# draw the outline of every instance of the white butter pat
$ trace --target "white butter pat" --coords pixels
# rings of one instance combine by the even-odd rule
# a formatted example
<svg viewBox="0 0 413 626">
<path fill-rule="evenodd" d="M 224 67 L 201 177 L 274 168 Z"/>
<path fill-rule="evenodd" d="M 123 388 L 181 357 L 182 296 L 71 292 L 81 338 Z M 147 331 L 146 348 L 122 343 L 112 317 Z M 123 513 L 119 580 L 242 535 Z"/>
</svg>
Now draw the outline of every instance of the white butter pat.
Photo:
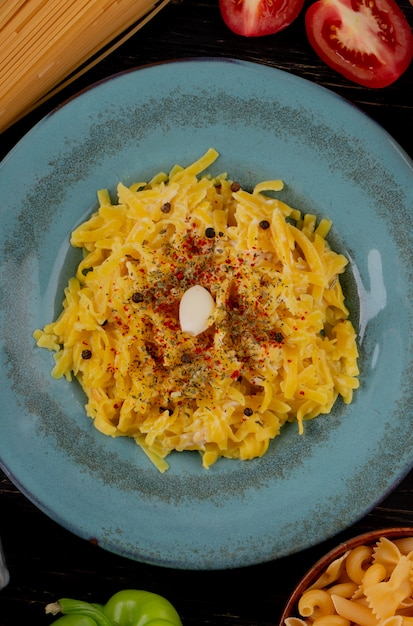
<svg viewBox="0 0 413 626">
<path fill-rule="evenodd" d="M 196 336 L 206 330 L 210 324 L 210 317 L 214 312 L 216 304 L 209 291 L 199 285 L 194 285 L 187 290 L 183 295 L 180 302 L 179 313 L 179 318 L 182 331 L 192 336 Z"/>
</svg>

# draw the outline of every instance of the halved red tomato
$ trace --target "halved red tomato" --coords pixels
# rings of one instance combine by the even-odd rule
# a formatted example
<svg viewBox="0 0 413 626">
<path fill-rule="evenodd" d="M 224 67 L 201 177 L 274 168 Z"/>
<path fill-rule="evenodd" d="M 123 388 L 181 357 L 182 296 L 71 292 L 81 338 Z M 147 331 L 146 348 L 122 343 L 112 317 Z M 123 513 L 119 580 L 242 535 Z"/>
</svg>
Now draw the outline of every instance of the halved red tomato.
<svg viewBox="0 0 413 626">
<path fill-rule="evenodd" d="M 261 36 L 273 34 L 285 28 L 293 22 L 299 14 L 304 4 L 304 0 L 220 0 L 219 4 L 222 17 L 225 23 L 231 30 L 237 34 L 249 37 Z"/>
<path fill-rule="evenodd" d="M 413 57 L 413 38 L 412 31 L 403 12 L 394 0 L 318 0 L 307 9 L 305 19 L 306 31 L 310 43 L 316 52 L 324 62 L 353 82 L 372 88 L 382 88 L 394 82 L 408 67 Z"/>
</svg>

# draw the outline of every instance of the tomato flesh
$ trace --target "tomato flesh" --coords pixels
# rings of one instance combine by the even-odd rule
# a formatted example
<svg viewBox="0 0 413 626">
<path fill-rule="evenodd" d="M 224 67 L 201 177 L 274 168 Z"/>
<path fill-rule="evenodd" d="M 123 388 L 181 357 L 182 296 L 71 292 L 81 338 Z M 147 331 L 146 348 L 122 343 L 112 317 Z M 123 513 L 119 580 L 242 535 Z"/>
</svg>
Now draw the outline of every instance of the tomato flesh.
<svg viewBox="0 0 413 626">
<path fill-rule="evenodd" d="M 350 80 L 361 85 L 374 88 L 384 87 L 395 81 L 408 67 L 413 57 L 413 37 L 411 29 L 402 11 L 394 0 L 318 0 L 308 8 L 305 18 L 306 31 L 310 44 L 323 61 Z"/>
<path fill-rule="evenodd" d="M 249 37 L 261 36 L 273 34 L 287 27 L 294 21 L 301 11 L 305 0 L 219 0 L 219 4 L 222 17 L 225 23 L 231 30 L 237 34 Z"/>
</svg>

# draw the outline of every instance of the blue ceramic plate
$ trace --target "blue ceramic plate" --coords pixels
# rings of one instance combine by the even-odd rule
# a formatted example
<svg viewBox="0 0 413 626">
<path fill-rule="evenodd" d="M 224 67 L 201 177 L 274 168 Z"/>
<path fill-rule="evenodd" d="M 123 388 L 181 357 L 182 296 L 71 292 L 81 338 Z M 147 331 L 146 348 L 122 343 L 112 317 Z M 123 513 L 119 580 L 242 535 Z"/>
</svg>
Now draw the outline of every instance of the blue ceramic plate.
<svg viewBox="0 0 413 626">
<path fill-rule="evenodd" d="M 413 465 L 413 440 L 411 392 L 413 307 L 411 270 L 413 185 L 412 163 L 390 136 L 350 104 L 330 92 L 300 78 L 264 66 L 231 60 L 205 59 L 154 65 L 113 77 L 80 94 L 36 125 L 3 161 L 0 171 L 1 223 L 1 383 L 0 456 L 3 468 L 23 493 L 51 518 L 82 538 L 95 540 L 105 549 L 142 562 L 184 569 L 219 569 L 251 565 L 293 553 L 331 537 L 363 516 L 394 487 Z M 213 172 L 225 171 L 248 188 L 260 180 L 276 177 L 285 179 L 284 199 L 299 208 L 333 219 L 330 245 L 349 256 L 351 263 L 343 284 L 360 340 L 361 387 L 350 407 L 338 402 L 331 415 L 306 424 L 305 434 L 299 438 L 295 424 L 285 427 L 264 458 L 246 462 L 221 460 L 206 472 L 196 451 L 170 455 L 170 470 L 161 476 L 131 439 L 109 439 L 98 432 L 84 413 L 84 399 L 76 383 L 51 380 L 52 354 L 35 346 L 31 331 L 52 320 L 60 310 L 63 288 L 78 259 L 68 245 L 70 231 L 96 207 L 96 189 L 144 179 L 177 163 L 187 165 L 211 147 L 221 152 Z"/>
</svg>

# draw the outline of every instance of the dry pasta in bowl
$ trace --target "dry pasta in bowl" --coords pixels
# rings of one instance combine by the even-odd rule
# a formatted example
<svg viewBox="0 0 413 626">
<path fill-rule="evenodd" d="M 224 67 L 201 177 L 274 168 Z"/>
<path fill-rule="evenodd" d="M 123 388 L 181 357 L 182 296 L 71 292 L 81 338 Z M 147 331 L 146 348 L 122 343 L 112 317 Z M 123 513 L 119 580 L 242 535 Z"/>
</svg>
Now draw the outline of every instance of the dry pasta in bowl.
<svg viewBox="0 0 413 626">
<path fill-rule="evenodd" d="M 413 622 L 413 527 L 402 527 L 377 530 L 360 535 L 339 545 L 319 560 L 307 573 L 297 585 L 288 601 L 280 620 L 279 626 L 411 626 Z"/>
<path fill-rule="evenodd" d="M 169 468 L 165 458 L 171 451 L 198 450 L 207 469 L 220 457 L 245 460 L 262 456 L 286 422 L 296 422 L 301 435 L 304 421 L 330 412 L 338 397 L 349 404 L 359 383 L 357 342 L 339 279 L 347 264 L 347 257 L 332 250 L 326 239 L 332 222 L 299 211 L 276 198 L 284 183 L 279 180 L 262 181 L 249 193 L 225 174 L 214 176 L 205 173 L 219 155 L 211 149 L 187 167 L 175 166 L 168 174 L 158 173 L 153 179 L 126 186 L 120 181 L 115 202 L 106 190 L 98 190 L 99 210 L 72 232 L 71 244 L 85 252 L 75 274 L 66 287 L 62 313 L 58 319 L 33 333 L 38 345 L 55 352 L 54 378 L 77 378 L 87 397 L 86 411 L 98 430 L 113 437 L 131 436 L 162 472 Z"/>
</svg>

